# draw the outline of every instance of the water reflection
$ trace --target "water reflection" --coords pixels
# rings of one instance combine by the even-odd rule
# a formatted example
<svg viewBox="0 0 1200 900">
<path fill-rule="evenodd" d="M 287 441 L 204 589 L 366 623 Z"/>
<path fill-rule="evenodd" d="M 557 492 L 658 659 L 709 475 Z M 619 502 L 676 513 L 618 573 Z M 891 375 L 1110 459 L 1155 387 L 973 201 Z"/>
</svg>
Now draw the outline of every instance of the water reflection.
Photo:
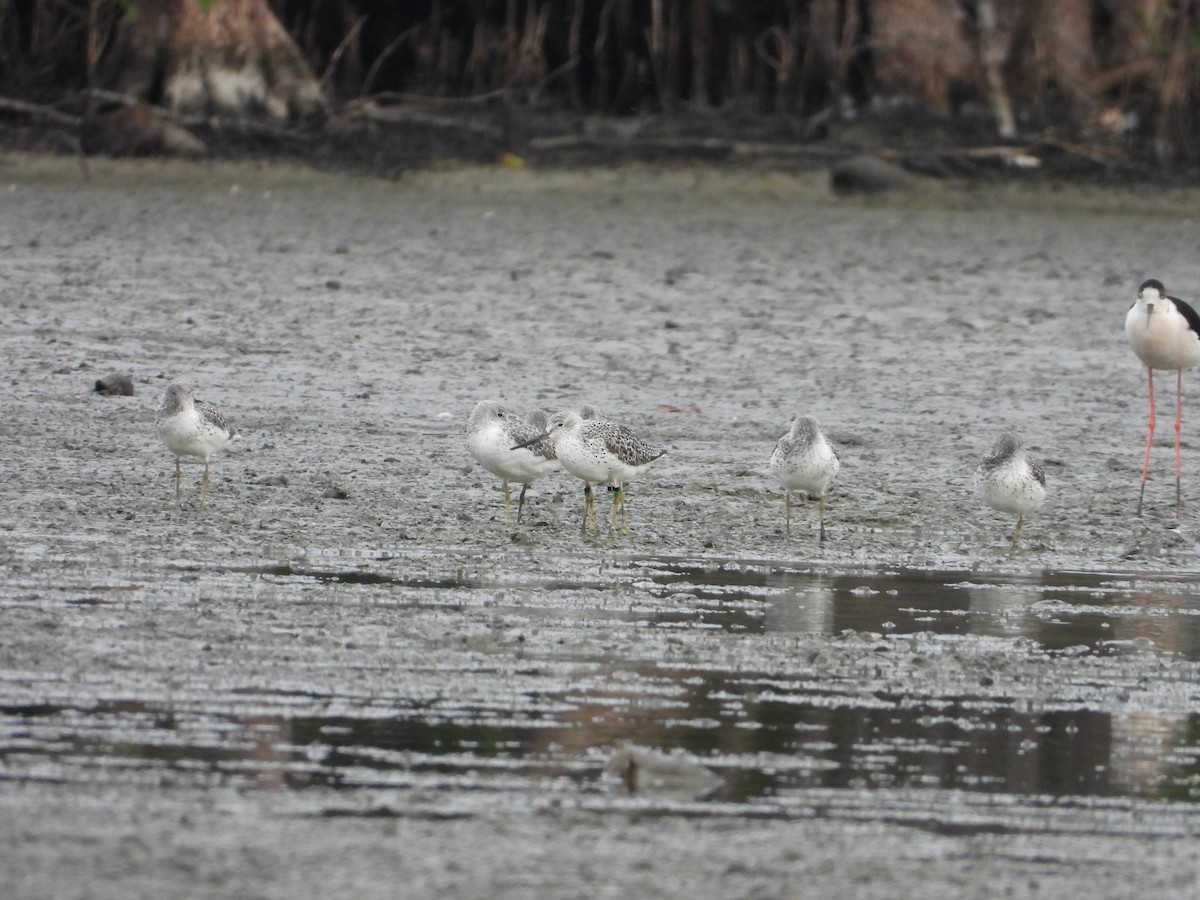
<svg viewBox="0 0 1200 900">
<path fill-rule="evenodd" d="M 1050 651 L 1082 647 L 1098 653 L 1155 651 L 1200 661 L 1200 587 L 1182 582 L 1157 583 L 1150 590 L 1126 577 L 1049 573 L 1035 579 L 1015 576 L 976 582 L 960 572 L 896 571 L 836 575 L 774 571 L 767 567 L 692 566 L 672 562 L 655 569 L 655 581 L 664 597 L 679 592 L 726 602 L 755 597 L 766 606 L 766 616 L 758 625 L 738 619 L 736 628 L 784 632 L 838 634 L 847 630 L 888 635 L 929 634 L 1029 638 Z M 726 615 L 743 614 L 743 608 L 735 606 Z"/>
<path fill-rule="evenodd" d="M 524 791 L 549 784 L 593 791 L 613 748 L 627 741 L 653 752 L 681 751 L 720 776 L 718 800 L 759 801 L 810 789 L 935 789 L 1059 797 L 1150 797 L 1200 802 L 1200 712 L 1165 711 L 1129 703 L 1114 673 L 1139 672 L 1135 661 L 1200 659 L 1200 593 L 1188 582 L 1069 574 L 1000 577 L 928 572 L 795 572 L 764 565 L 657 563 L 614 576 L 558 579 L 524 591 L 479 575 L 348 573 L 275 567 L 229 571 L 274 583 L 282 591 L 310 584 L 462 610 L 481 603 L 498 619 L 516 610 L 533 622 L 581 616 L 632 623 L 637 627 L 720 635 L 722 651 L 712 656 L 693 649 L 673 660 L 579 654 L 556 646 L 550 659 L 574 667 L 553 688 L 512 689 L 509 705 L 465 700 L 448 690 L 422 699 L 307 696 L 237 688 L 218 701 L 200 694 L 181 706 L 144 700 L 0 706 L 0 778 L 52 777 L 66 781 L 141 778 L 158 783 L 299 791 L 313 788 Z M 906 676 L 922 663 L 919 640 L 981 638 L 1037 658 L 1036 677 L 1054 677 L 1054 661 L 1105 662 L 1112 701 L 1032 710 L 990 680 L 932 682 L 910 695 Z M 831 640 L 795 644 L 842 660 L 836 678 L 820 660 L 782 672 L 756 671 L 735 654 L 748 641 L 824 635 Z M 521 649 L 521 669 L 538 670 L 535 646 Z M 330 594 L 309 595 L 305 603 L 326 603 Z M 486 680 L 491 661 L 470 676 Z M 613 577 L 619 589 L 596 590 Z"/>
<path fill-rule="evenodd" d="M 1153 581 L 1149 587 L 1126 576 L 1102 576 L 1073 573 L 1044 573 L 1037 577 L 1011 576 L 983 579 L 965 573 L 922 570 L 872 571 L 848 574 L 798 572 L 747 563 L 699 564 L 675 561 L 640 560 L 646 570 L 575 578 L 556 577 L 535 585 L 544 591 L 628 588 L 627 579 L 649 574 L 652 597 L 644 616 L 661 626 L 688 625 L 698 621 L 735 631 L 839 634 L 847 630 L 891 635 L 930 634 L 1028 638 L 1051 650 L 1084 647 L 1093 652 L 1135 652 L 1151 650 L 1200 661 L 1200 588 L 1182 581 Z M 418 599 L 437 591 L 462 601 L 464 591 L 491 595 L 511 582 L 498 583 L 477 571 L 435 574 L 393 574 L 369 570 L 309 570 L 288 566 L 252 566 L 227 569 L 286 585 L 312 583 L 398 590 Z M 655 609 L 653 599 L 687 598 L 688 604 Z"/>
<path fill-rule="evenodd" d="M 0 711 L 0 748 L 10 780 L 25 768 L 88 781 L 119 770 L 125 780 L 141 765 L 160 784 L 251 787 L 262 789 L 436 787 L 449 778 L 471 777 L 474 790 L 496 789 L 497 776 L 564 777 L 585 788 L 593 784 L 609 752 L 624 741 L 685 752 L 722 776 L 719 799 L 741 801 L 810 788 L 939 788 L 998 794 L 1072 796 L 1145 796 L 1195 802 L 1200 799 L 1200 715 L 1115 714 L 1087 709 L 1026 714 L 1005 706 L 953 701 L 912 703 L 903 697 L 879 697 L 871 707 L 842 702 L 843 698 L 764 688 L 768 675 L 713 675 L 690 687 L 682 704 L 654 714 L 608 695 L 605 717 L 593 716 L 599 704 L 585 702 L 550 721 L 497 724 L 498 710 L 456 711 L 452 718 L 415 710 L 388 718 L 304 717 L 197 718 L 182 731 L 162 727 L 172 717 L 163 711 L 96 707 L 87 711 L 8 708 Z"/>
<path fill-rule="evenodd" d="M 1110 763 L 1114 785 L 1118 792 L 1141 796 L 1162 795 L 1178 799 L 1194 797 L 1194 785 L 1190 784 L 1200 771 L 1197 767 L 1193 748 L 1190 760 L 1183 758 L 1173 759 L 1176 748 L 1182 746 L 1188 730 L 1195 727 L 1196 717 L 1146 712 L 1134 712 L 1113 716 L 1111 724 L 1111 744 Z"/>
</svg>

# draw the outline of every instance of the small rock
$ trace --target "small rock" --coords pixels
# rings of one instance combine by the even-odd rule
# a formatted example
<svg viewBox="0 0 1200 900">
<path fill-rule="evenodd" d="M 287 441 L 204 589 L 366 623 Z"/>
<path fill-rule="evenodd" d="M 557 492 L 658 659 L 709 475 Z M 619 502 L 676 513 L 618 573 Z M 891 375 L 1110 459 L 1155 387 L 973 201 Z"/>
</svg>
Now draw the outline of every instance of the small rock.
<svg viewBox="0 0 1200 900">
<path fill-rule="evenodd" d="M 830 186 L 835 193 L 842 194 L 859 193 L 869 195 L 880 195 L 905 186 L 909 183 L 909 175 L 902 168 L 877 157 L 869 155 L 858 155 L 835 163 L 830 169 Z"/>
<path fill-rule="evenodd" d="M 271 475 L 259 478 L 255 483 L 259 485 L 288 487 L 288 481 L 285 475 Z"/>
<path fill-rule="evenodd" d="M 103 395 L 134 396 L 135 392 L 133 381 L 130 376 L 119 373 L 112 373 L 95 381 L 93 391 Z"/>
<path fill-rule="evenodd" d="M 349 493 L 343 488 L 336 486 L 331 486 L 326 488 L 322 495 L 323 498 L 344 500 L 349 498 Z"/>
</svg>

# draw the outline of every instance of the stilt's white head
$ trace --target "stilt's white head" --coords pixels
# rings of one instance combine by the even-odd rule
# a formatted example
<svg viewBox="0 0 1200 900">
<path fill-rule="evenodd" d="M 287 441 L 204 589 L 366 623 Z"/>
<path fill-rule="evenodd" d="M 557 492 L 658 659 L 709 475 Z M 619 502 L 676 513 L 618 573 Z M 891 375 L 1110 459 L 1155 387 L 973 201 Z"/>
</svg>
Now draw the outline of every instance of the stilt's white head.
<svg viewBox="0 0 1200 900">
<path fill-rule="evenodd" d="M 1140 286 L 1138 292 L 1138 300 L 1144 307 L 1148 317 L 1153 313 L 1155 304 L 1166 296 L 1163 284 L 1155 279 L 1147 279 Z"/>
</svg>

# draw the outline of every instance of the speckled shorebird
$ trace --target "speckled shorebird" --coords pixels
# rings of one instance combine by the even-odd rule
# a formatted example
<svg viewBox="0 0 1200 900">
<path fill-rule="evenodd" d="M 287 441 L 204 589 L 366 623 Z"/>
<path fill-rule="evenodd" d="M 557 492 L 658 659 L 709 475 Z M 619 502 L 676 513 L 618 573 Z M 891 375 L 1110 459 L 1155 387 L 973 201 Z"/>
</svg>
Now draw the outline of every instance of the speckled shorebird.
<svg viewBox="0 0 1200 900">
<path fill-rule="evenodd" d="M 545 432 L 532 440 L 550 440 L 564 469 L 585 482 L 585 512 L 582 528 L 595 527 L 592 484 L 607 484 L 614 497 L 610 530 L 616 530 L 619 514 L 622 531 L 628 531 L 624 510 L 624 485 L 665 454 L 665 449 L 653 447 L 642 441 L 628 427 L 603 419 L 584 419 L 575 410 L 555 413 L 549 420 Z"/>
<path fill-rule="evenodd" d="M 180 384 L 172 384 L 167 388 L 161 404 L 156 413 L 155 426 L 158 435 L 176 457 L 176 506 L 181 504 L 181 457 L 186 456 L 200 457 L 205 463 L 199 503 L 204 506 L 210 479 L 210 459 L 237 438 L 238 434 L 214 406 L 204 401 L 195 399 L 192 389 Z"/>
<path fill-rule="evenodd" d="M 1022 530 L 1024 517 L 1042 506 L 1046 493 L 1044 473 L 1040 465 L 1027 455 L 1018 436 L 1006 431 L 995 443 L 976 471 L 975 484 L 985 502 L 993 509 L 1019 515 L 1010 543 L 1015 545 Z"/>
<path fill-rule="evenodd" d="M 1182 517 L 1181 463 L 1182 371 L 1200 362 L 1200 315 L 1184 301 L 1167 295 L 1162 282 L 1149 278 L 1140 285 L 1136 299 L 1125 316 L 1125 332 L 1134 352 L 1147 368 L 1149 388 L 1149 424 L 1137 513 L 1141 514 L 1155 425 L 1155 409 L 1153 379 L 1153 370 L 1175 371 L 1177 375 L 1177 410 L 1175 426 L 1176 484 L 1176 517 Z"/>
<path fill-rule="evenodd" d="M 509 518 L 511 502 L 510 482 L 522 484 L 518 506 L 517 523 L 521 521 L 527 488 L 538 478 L 556 469 L 558 464 L 554 449 L 548 441 L 538 439 L 544 430 L 518 418 L 498 400 L 480 401 L 474 408 L 468 422 L 468 448 L 472 456 L 489 471 L 502 479 L 505 503 L 505 517 Z M 514 444 L 523 444 L 515 449 Z"/>
<path fill-rule="evenodd" d="M 824 523 L 825 495 L 840 470 L 840 463 L 833 445 L 821 430 L 816 419 L 811 416 L 796 416 L 789 431 L 778 440 L 769 463 L 769 470 L 779 481 L 785 490 L 786 532 L 790 536 L 790 528 L 793 492 L 800 491 L 809 499 L 816 499 L 818 503 L 821 542 L 825 540 L 826 534 Z"/>
</svg>

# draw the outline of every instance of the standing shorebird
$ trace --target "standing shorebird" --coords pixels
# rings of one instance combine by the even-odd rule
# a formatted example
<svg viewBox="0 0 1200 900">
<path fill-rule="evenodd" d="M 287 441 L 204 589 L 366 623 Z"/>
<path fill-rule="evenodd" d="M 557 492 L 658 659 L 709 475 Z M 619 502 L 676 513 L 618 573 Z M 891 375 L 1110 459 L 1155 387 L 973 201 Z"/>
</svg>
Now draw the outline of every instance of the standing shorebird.
<svg viewBox="0 0 1200 900">
<path fill-rule="evenodd" d="M 624 512 L 624 484 L 666 453 L 665 449 L 653 447 L 642 441 L 628 427 L 603 419 L 583 419 L 577 411 L 558 412 L 549 418 L 545 432 L 519 446 L 526 446 L 538 440 L 547 439 L 553 446 L 563 467 L 569 472 L 585 482 L 585 510 L 583 529 L 587 529 L 589 522 L 595 528 L 592 484 L 606 484 L 614 495 L 610 529 L 615 531 L 619 513 L 622 531 L 628 530 Z"/>
<path fill-rule="evenodd" d="M 231 443 L 239 436 L 216 408 L 207 402 L 195 399 L 192 389 L 180 384 L 172 384 L 167 389 L 155 418 L 155 427 L 159 437 L 176 456 L 176 506 L 181 505 L 181 457 L 194 456 L 204 460 L 204 470 L 199 503 L 204 506 L 210 479 L 210 458 Z"/>
<path fill-rule="evenodd" d="M 788 433 L 779 439 L 769 462 L 769 472 L 777 478 L 785 490 L 786 534 L 790 535 L 792 492 L 801 491 L 810 499 L 818 499 L 821 542 L 827 538 L 824 524 L 825 494 L 840 470 L 840 463 L 833 445 L 822 432 L 816 419 L 811 416 L 796 416 Z"/>
<path fill-rule="evenodd" d="M 509 518 L 511 502 L 510 482 L 522 484 L 518 507 L 517 522 L 520 523 L 527 489 L 535 480 L 559 467 L 553 447 L 546 441 L 537 439 L 542 430 L 516 417 L 497 400 L 480 401 L 474 408 L 468 422 L 468 448 L 472 456 L 489 471 L 502 479 L 505 504 L 505 518 Z M 512 445 L 527 441 L 517 450 Z"/>
<path fill-rule="evenodd" d="M 999 511 L 1017 514 L 1018 518 L 1010 543 L 1015 546 L 1022 529 L 1025 515 L 1041 507 L 1046 494 L 1044 473 L 1040 465 L 1028 457 L 1018 436 L 1007 431 L 997 441 L 979 465 L 975 475 L 975 484 L 986 504 Z"/>
<path fill-rule="evenodd" d="M 1174 369 L 1177 374 L 1177 410 L 1175 428 L 1176 474 L 1176 517 L 1182 517 L 1181 463 L 1182 371 L 1200 362 L 1200 315 L 1186 302 L 1166 294 L 1163 283 L 1149 278 L 1140 285 L 1137 296 L 1125 319 L 1125 333 L 1136 355 L 1147 366 L 1149 387 L 1149 426 L 1137 512 L 1140 517 L 1156 421 L 1153 381 L 1153 370 L 1169 371 Z"/>
</svg>

